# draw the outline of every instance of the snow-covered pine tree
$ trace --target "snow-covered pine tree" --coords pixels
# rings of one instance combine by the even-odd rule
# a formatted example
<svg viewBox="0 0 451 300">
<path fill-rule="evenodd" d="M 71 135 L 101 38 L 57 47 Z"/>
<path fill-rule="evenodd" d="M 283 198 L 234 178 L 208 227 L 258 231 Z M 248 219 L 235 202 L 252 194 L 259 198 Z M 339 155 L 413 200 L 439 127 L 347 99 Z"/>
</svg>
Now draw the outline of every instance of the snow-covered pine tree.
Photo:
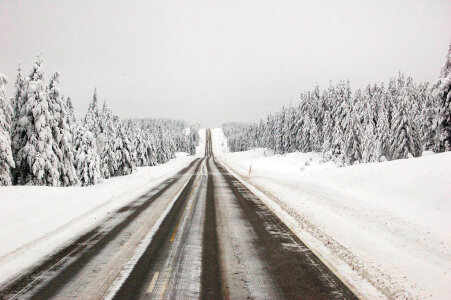
<svg viewBox="0 0 451 300">
<path fill-rule="evenodd" d="M 176 134 L 174 138 L 174 140 L 175 148 L 183 152 L 188 152 L 187 137 L 188 133 L 188 129 L 186 127 L 182 132 L 182 134 Z"/>
<path fill-rule="evenodd" d="M 175 153 L 177 150 L 175 143 L 175 132 L 173 132 L 177 129 L 173 128 L 166 128 L 165 131 L 165 138 L 167 139 L 169 147 L 169 151 L 168 160 L 169 160 L 175 157 Z M 183 129 L 181 129 L 180 133 L 181 133 Z"/>
<path fill-rule="evenodd" d="M 362 104 L 361 109 L 361 117 L 362 123 L 361 134 L 362 132 L 360 151 L 362 156 L 361 161 L 365 163 L 370 162 L 375 162 L 378 158 L 376 152 L 377 142 L 375 125 L 376 121 L 374 116 L 376 113 L 376 104 L 373 99 L 376 88 L 372 89 L 371 90 L 368 86 L 361 100 Z M 356 99 L 358 96 L 356 93 Z"/>
<path fill-rule="evenodd" d="M 320 133 L 319 132 L 318 127 L 314 119 L 313 118 L 311 123 L 310 130 L 310 150 L 314 152 L 319 152 L 321 149 Z"/>
<path fill-rule="evenodd" d="M 293 140 L 293 135 L 295 138 L 295 134 L 293 134 L 295 122 L 295 116 L 294 107 L 290 106 L 283 111 L 284 115 L 284 120 L 282 136 L 282 143 L 283 153 L 287 153 L 295 151 L 295 140 Z"/>
<path fill-rule="evenodd" d="M 257 135 L 257 142 L 256 147 L 264 147 L 264 136 L 266 131 L 265 127 L 265 123 L 263 119 L 260 119 L 260 120 L 258 124 Z"/>
<path fill-rule="evenodd" d="M 376 112 L 374 99 L 376 95 L 376 87 L 374 86 L 368 85 L 364 91 L 357 90 L 354 95 L 354 102 L 352 105 L 353 113 L 356 113 L 355 120 L 359 123 L 360 131 L 360 135 L 358 139 L 360 143 L 360 153 L 361 155 L 360 162 L 371 162 L 375 161 L 375 150 L 376 144 L 375 125 L 376 121 L 374 116 Z"/>
<path fill-rule="evenodd" d="M 190 128 L 188 137 L 188 141 L 189 147 L 188 145 L 189 154 L 191 155 L 195 155 L 196 153 L 196 147 L 199 143 L 200 137 L 199 138 L 199 133 L 200 125 L 196 124 L 195 125 L 191 125 Z"/>
<path fill-rule="evenodd" d="M 305 109 L 305 118 L 309 120 L 304 124 L 308 124 L 308 134 L 309 138 L 307 142 L 307 151 L 319 151 L 322 144 L 320 141 L 320 134 L 318 125 L 319 123 L 317 120 L 319 114 L 317 111 L 319 105 L 313 101 L 319 101 L 315 93 L 308 93 L 308 96 Z"/>
<path fill-rule="evenodd" d="M 59 82 L 59 73 L 55 72 L 50 81 L 48 96 L 49 108 L 53 118 L 51 127 L 54 141 L 53 149 L 59 160 L 59 171 L 61 183 L 62 186 L 71 186 L 79 184 L 76 170 L 74 166 L 75 162 L 72 136 L 70 120 L 68 118 L 68 109 L 66 105 L 67 103 L 60 94 L 58 86 Z"/>
<path fill-rule="evenodd" d="M 304 116 L 304 120 L 301 133 L 302 138 L 299 145 L 299 150 L 302 152 L 306 152 L 317 151 L 319 147 L 319 140 L 317 127 L 313 119 L 307 114 Z"/>
<path fill-rule="evenodd" d="M 419 96 L 420 96 L 419 86 L 412 81 L 414 80 L 410 77 L 407 77 L 407 84 L 409 87 L 408 91 L 409 93 L 409 102 L 408 104 L 409 110 L 411 114 L 411 118 L 417 128 L 420 128 L 422 122 L 421 113 L 422 105 L 421 100 Z"/>
<path fill-rule="evenodd" d="M 267 116 L 266 127 L 266 133 L 265 131 L 266 139 L 266 144 L 265 142 L 266 147 L 267 147 L 275 152 L 276 150 L 275 131 L 276 131 L 275 126 L 275 116 L 274 114 L 270 114 Z"/>
<path fill-rule="evenodd" d="M 324 116 L 324 99 L 320 91 L 319 86 L 316 86 L 313 92 L 312 93 L 312 106 L 313 110 L 312 113 L 312 117 L 316 127 L 317 127 L 318 137 L 318 142 L 322 141 L 322 131 Z"/>
<path fill-rule="evenodd" d="M 8 82 L 8 79 L 6 75 L 0 73 L 0 99 L 2 100 L 0 103 L 0 109 L 2 112 L 3 119 L 8 126 L 5 126 L 5 128 L 8 127 L 8 134 L 10 135 L 12 130 L 12 126 L 11 125 L 14 119 L 14 110 L 12 104 L 13 99 L 8 99 L 7 95 L 6 97 L 6 92 L 5 87 Z"/>
<path fill-rule="evenodd" d="M 382 101 L 383 103 L 384 93 L 384 88 L 383 84 L 380 85 L 374 84 L 371 89 L 370 105 L 372 121 L 374 126 L 376 127 L 377 125 L 377 121 L 379 117 L 378 112 L 379 114 L 379 106 Z"/>
<path fill-rule="evenodd" d="M 25 88 L 25 79 L 22 74 L 22 68 L 20 63 L 19 62 L 17 69 L 17 75 L 15 85 L 15 92 L 14 97 L 11 104 L 14 111 L 14 116 L 15 120 L 17 117 L 16 112 L 18 115 L 19 111 L 19 108 L 22 107 L 24 101 L 23 96 Z"/>
<path fill-rule="evenodd" d="M 133 164 L 136 168 L 141 166 L 138 162 L 138 140 L 141 136 L 141 131 L 139 127 L 137 125 L 136 120 L 132 119 L 128 119 L 121 122 L 120 122 L 122 127 L 130 142 L 132 150 L 132 152 L 130 153 Z"/>
<path fill-rule="evenodd" d="M 419 142 L 419 136 L 414 124 L 411 119 L 408 104 L 410 100 L 409 95 L 408 86 L 402 82 L 399 86 L 400 90 L 396 103 L 392 121 L 390 149 L 391 158 L 394 159 L 407 158 L 410 156 L 416 157 L 421 156 L 422 152 L 421 146 Z"/>
<path fill-rule="evenodd" d="M 451 151 L 451 44 L 450 42 L 448 53 L 445 64 L 441 72 L 440 79 L 434 84 L 433 91 L 434 95 L 438 100 L 438 107 L 439 105 L 438 115 L 435 122 L 438 133 L 437 143 L 434 148 L 436 152 Z"/>
<path fill-rule="evenodd" d="M 300 151 L 301 145 L 303 141 L 302 140 L 302 134 L 303 122 L 304 122 L 303 118 L 303 114 L 301 104 L 300 104 L 295 107 L 294 108 L 294 118 L 291 125 L 291 143 L 293 144 L 292 148 L 295 149 L 292 151 Z"/>
<path fill-rule="evenodd" d="M 83 124 L 79 120 L 73 124 L 74 132 L 74 148 L 76 152 L 75 159 L 75 164 L 79 179 L 82 186 L 93 185 L 99 183 L 102 179 L 102 175 L 100 169 L 100 160 L 95 139 L 94 134 L 84 128 Z"/>
<path fill-rule="evenodd" d="M 305 101 L 306 97 L 304 92 L 300 97 L 301 101 L 296 108 L 296 113 L 294 123 L 292 127 L 294 132 L 294 139 L 295 149 L 298 151 L 303 151 L 308 143 L 306 139 L 309 139 L 305 135 L 306 119 L 308 115 L 307 110 L 307 104 Z"/>
<path fill-rule="evenodd" d="M 264 148 L 262 147 L 266 147 L 267 138 L 266 133 L 267 133 L 267 129 L 266 118 L 262 118 L 259 122 L 258 129 L 259 134 L 258 139 L 257 147 Z"/>
<path fill-rule="evenodd" d="M 132 158 L 133 162 L 136 167 L 142 167 L 148 165 L 148 161 L 145 141 L 144 132 L 139 126 L 136 119 L 131 119 L 126 121 L 127 126 L 125 128 L 126 135 L 130 138 L 130 142 L 132 143 L 132 147 L 133 151 L 132 154 Z"/>
<path fill-rule="evenodd" d="M 258 137 L 259 127 L 257 123 L 253 123 L 252 125 L 251 123 L 249 134 L 250 132 L 250 141 L 251 139 L 250 149 L 254 149 L 254 148 L 258 147 Z"/>
<path fill-rule="evenodd" d="M 160 164 L 166 162 L 168 153 L 167 145 L 163 128 L 160 122 L 159 121 L 156 128 L 157 130 L 156 147 L 156 151 L 157 163 Z"/>
<path fill-rule="evenodd" d="M 390 141 L 390 126 L 388 118 L 388 114 L 386 106 L 383 102 L 378 109 L 378 115 L 376 131 L 376 138 L 375 157 L 376 161 L 378 161 L 391 158 L 389 149 Z"/>
<path fill-rule="evenodd" d="M 324 160 L 328 160 L 332 150 L 333 146 L 333 135 L 335 127 L 336 111 L 336 107 L 340 104 L 336 103 L 337 99 L 335 88 L 330 82 L 328 89 L 323 92 L 323 99 L 324 97 L 323 105 L 325 110 L 324 114 L 323 127 L 323 141 L 322 150 L 323 154 L 330 152 Z"/>
<path fill-rule="evenodd" d="M 389 111 L 393 105 L 389 102 L 392 100 L 390 93 L 385 89 L 383 84 L 378 87 L 377 99 L 375 107 L 375 113 L 377 117 L 375 121 L 375 132 L 376 136 L 375 147 L 375 160 L 378 161 L 382 160 L 383 161 L 391 158 L 389 149 L 390 141 L 390 130 Z"/>
<path fill-rule="evenodd" d="M 146 142 L 144 132 L 140 130 L 137 135 L 138 137 L 136 143 L 136 162 L 137 166 L 141 167 L 150 165 L 149 164 L 149 160 L 148 155 Z"/>
<path fill-rule="evenodd" d="M 74 124 L 76 121 L 76 117 L 74 112 L 74 108 L 70 97 L 67 97 L 65 101 L 66 102 L 67 112 L 68 117 L 67 118 L 70 125 Z"/>
<path fill-rule="evenodd" d="M 116 139 L 117 139 L 117 132 L 116 127 L 114 123 L 114 117 L 111 109 L 107 105 L 105 101 L 104 103 L 101 116 L 102 130 L 101 134 L 99 133 L 99 138 L 103 138 L 101 142 L 96 142 L 102 146 L 102 149 L 100 153 L 101 163 L 101 171 L 104 178 L 109 178 L 115 175 L 118 169 L 118 162 L 116 148 L 118 143 Z"/>
<path fill-rule="evenodd" d="M 162 122 L 160 122 L 161 129 L 160 134 L 161 134 L 160 139 L 160 149 L 161 153 L 159 161 L 160 164 L 168 161 L 173 158 L 174 158 L 175 148 L 174 141 L 171 136 L 171 135 L 168 130 L 168 129 L 163 126 Z"/>
<path fill-rule="evenodd" d="M 14 97 L 12 101 L 12 105 L 14 113 L 12 124 L 11 137 L 11 146 L 13 153 L 13 157 L 16 157 L 18 149 L 19 149 L 25 145 L 19 143 L 25 143 L 25 139 L 21 138 L 25 133 L 25 129 L 18 122 L 22 107 L 23 109 L 24 107 L 25 79 L 22 73 L 21 65 L 19 62 L 17 69 L 17 75 L 15 85 L 15 90 Z M 16 176 L 14 175 L 18 173 L 19 169 L 13 169 L 13 181 Z"/>
<path fill-rule="evenodd" d="M 12 184 L 11 169 L 15 167 L 15 165 L 12 154 L 11 143 L 11 124 L 13 116 L 13 109 L 7 98 L 4 86 L 6 85 L 8 81 L 6 75 L 0 73 L 0 186 L 7 186 Z"/>
<path fill-rule="evenodd" d="M 335 89 L 335 105 L 333 105 L 333 116 L 335 116 L 334 123 L 332 138 L 332 155 L 337 157 L 337 161 L 340 165 L 344 159 L 344 153 L 343 153 L 345 138 L 346 124 L 348 109 L 348 105 L 350 105 L 352 96 L 351 93 L 349 81 L 348 82 L 340 81 Z"/>
<path fill-rule="evenodd" d="M 325 117 L 327 109 L 327 102 L 326 104 L 327 95 L 325 91 L 320 91 L 318 85 L 315 90 L 315 93 L 319 94 L 318 95 L 319 103 L 318 101 L 317 112 L 317 118 L 316 123 L 318 127 L 319 132 L 319 136 L 320 148 L 322 149 L 326 134 L 325 131 Z"/>
<path fill-rule="evenodd" d="M 332 136 L 334 131 L 333 130 L 333 121 L 331 116 L 331 112 L 328 110 L 326 110 L 324 115 L 323 126 L 323 132 L 322 151 L 323 155 L 324 155 L 329 152 L 332 148 Z M 329 158 L 329 157 L 325 158 L 326 162 Z"/>
<path fill-rule="evenodd" d="M 274 130 L 275 136 L 275 141 L 276 153 L 282 154 L 286 153 L 284 152 L 283 143 L 283 126 L 285 121 L 284 120 L 285 112 L 284 114 L 285 107 L 283 107 L 281 112 L 279 112 L 276 116 L 274 126 L 275 124 L 275 132 Z"/>
<path fill-rule="evenodd" d="M 362 157 L 361 161 L 365 163 L 372 162 L 376 162 L 378 158 L 376 157 L 377 153 L 376 148 L 377 148 L 377 144 L 375 132 L 373 123 L 365 121 L 363 129 L 363 131 L 361 139 L 361 150 L 360 150 Z"/>
<path fill-rule="evenodd" d="M 67 121 L 71 135 L 72 139 L 72 148 L 73 152 L 74 160 L 76 160 L 77 152 L 75 144 L 75 140 L 76 136 L 77 135 L 79 130 L 79 126 L 83 126 L 83 125 L 82 121 L 77 119 L 75 114 L 74 109 L 71 98 L 70 97 L 66 97 L 62 96 L 64 104 L 65 103 L 67 115 Z M 77 173 L 77 178 L 79 173 L 78 172 L 77 167 L 75 161 L 74 162 L 74 166 Z"/>
<path fill-rule="evenodd" d="M 355 107 L 351 106 L 351 103 L 348 103 L 345 116 L 344 124 L 344 128 L 343 153 L 346 164 L 352 165 L 355 161 L 360 162 L 362 158 L 361 147 L 361 143 L 362 131 L 360 122 L 359 118 L 359 114 Z"/>
<path fill-rule="evenodd" d="M 45 185 L 51 185 L 56 186 L 60 185 L 59 161 L 54 151 L 55 142 L 52 135 L 52 125 L 53 117 L 49 109 L 48 96 L 48 90 L 44 80 L 44 75 L 42 69 L 42 60 L 39 54 L 33 65 L 32 71 L 25 84 L 25 90 L 22 96 L 23 100 L 22 105 L 18 104 L 19 111 L 18 116 L 13 133 L 13 144 L 15 156 L 16 170 L 15 178 L 17 183 L 22 184 Z"/>
<path fill-rule="evenodd" d="M 132 146 L 131 142 L 124 130 L 123 126 L 119 122 L 118 129 L 118 133 L 116 141 L 117 163 L 117 169 L 114 176 L 126 175 L 131 174 L 135 168 L 135 165 L 133 161 L 133 156 L 132 154 L 134 150 Z"/>
<path fill-rule="evenodd" d="M 94 134 L 95 140 L 97 144 L 97 150 L 99 151 L 99 155 L 103 150 L 103 144 L 105 140 L 102 134 L 103 128 L 102 122 L 103 120 L 102 115 L 99 109 L 98 98 L 97 94 L 97 90 L 95 87 L 94 91 L 93 98 L 89 105 L 87 114 L 85 115 L 84 122 L 84 127 L 89 131 Z"/>
<path fill-rule="evenodd" d="M 147 130 L 145 136 L 147 152 L 148 162 L 148 166 L 154 166 L 158 164 L 157 149 L 157 135 L 154 134 Z"/>
<path fill-rule="evenodd" d="M 434 122 L 437 116 L 438 112 L 438 103 L 436 98 L 432 96 L 432 94 L 430 91 L 430 87 L 428 83 L 422 83 L 417 86 L 417 90 L 418 104 L 420 109 L 416 116 L 416 125 L 420 133 L 421 143 L 423 147 L 423 150 L 432 150 L 435 143 L 435 139 L 437 136 L 437 131 Z"/>
<path fill-rule="evenodd" d="M 360 90 L 360 89 L 354 92 L 353 103 L 358 106 L 357 111 L 362 122 L 365 115 L 368 111 L 375 111 L 375 103 L 373 102 L 373 98 L 375 93 L 374 88 L 370 85 L 372 84 L 368 84 L 364 90 Z"/>
</svg>

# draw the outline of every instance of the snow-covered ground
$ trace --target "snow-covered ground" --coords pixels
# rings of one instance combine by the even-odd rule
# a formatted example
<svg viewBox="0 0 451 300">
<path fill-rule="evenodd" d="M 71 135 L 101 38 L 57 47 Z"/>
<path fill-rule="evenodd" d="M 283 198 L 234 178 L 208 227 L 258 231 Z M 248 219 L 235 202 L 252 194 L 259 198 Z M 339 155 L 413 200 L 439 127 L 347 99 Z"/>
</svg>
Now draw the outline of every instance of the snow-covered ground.
<svg viewBox="0 0 451 300">
<path fill-rule="evenodd" d="M 185 153 L 177 153 L 175 158 L 164 164 L 152 167 L 144 167 L 139 169 L 131 175 L 111 178 L 97 185 L 86 187 L 57 187 L 35 186 L 22 186 L 0 187 L 0 283 L 14 276 L 43 258 L 81 234 L 90 230 L 100 223 L 112 212 L 134 200 L 150 189 L 157 186 L 168 178 L 172 176 L 192 162 L 196 158 Z M 203 156 L 205 145 L 205 130 L 201 129 L 199 133 L 201 138 L 200 143 L 196 150 L 196 157 Z"/>
<path fill-rule="evenodd" d="M 428 155 L 419 158 L 338 168 L 331 163 L 320 164 L 321 155 L 316 153 L 293 153 L 285 155 L 275 155 L 265 148 L 244 152 L 228 153 L 226 140 L 221 129 L 213 129 L 212 133 L 213 141 L 213 151 L 217 157 L 286 222 L 299 237 L 308 245 L 346 282 L 365 298 L 395 298 L 448 299 L 451 294 L 451 184 L 451 153 Z"/>
<path fill-rule="evenodd" d="M 206 130 L 204 129 L 200 129 L 199 131 L 199 135 L 200 141 L 199 139 L 199 144 L 196 148 L 196 157 L 204 157 L 205 155 L 205 148 Z"/>
</svg>

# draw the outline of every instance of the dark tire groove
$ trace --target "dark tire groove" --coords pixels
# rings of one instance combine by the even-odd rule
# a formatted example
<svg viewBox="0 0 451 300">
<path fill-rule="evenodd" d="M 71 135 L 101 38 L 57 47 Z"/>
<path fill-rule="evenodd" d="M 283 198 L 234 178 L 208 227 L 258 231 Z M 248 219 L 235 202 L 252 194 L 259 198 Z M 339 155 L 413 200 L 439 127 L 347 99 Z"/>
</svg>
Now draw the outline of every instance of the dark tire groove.
<svg viewBox="0 0 451 300">
<path fill-rule="evenodd" d="M 210 158 L 208 158 L 207 168 L 208 170 L 207 193 L 203 241 L 202 263 L 201 284 L 201 299 L 222 299 L 221 282 L 218 239 L 217 230 L 216 211 L 213 176 L 211 173 L 210 165 Z"/>
</svg>

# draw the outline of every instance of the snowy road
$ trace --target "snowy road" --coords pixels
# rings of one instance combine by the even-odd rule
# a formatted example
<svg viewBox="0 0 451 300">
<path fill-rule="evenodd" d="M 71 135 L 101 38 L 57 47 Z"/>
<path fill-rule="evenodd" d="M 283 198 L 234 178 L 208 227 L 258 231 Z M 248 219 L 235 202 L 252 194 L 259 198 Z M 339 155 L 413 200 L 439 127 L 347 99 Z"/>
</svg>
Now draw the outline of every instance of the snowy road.
<svg viewBox="0 0 451 300">
<path fill-rule="evenodd" d="M 300 299 L 354 299 L 354 295 L 264 204 L 216 161 L 212 153 L 210 132 L 207 131 L 206 158 L 196 160 L 178 174 L 130 204 L 115 212 L 104 223 L 43 262 L 29 273 L 1 288 L 0 297 L 8 299 L 21 298 L 66 298 L 99 299 L 106 298 L 127 299 L 138 298 L 161 299 L 201 298 L 216 299 L 222 298 L 231 299 Z"/>
</svg>

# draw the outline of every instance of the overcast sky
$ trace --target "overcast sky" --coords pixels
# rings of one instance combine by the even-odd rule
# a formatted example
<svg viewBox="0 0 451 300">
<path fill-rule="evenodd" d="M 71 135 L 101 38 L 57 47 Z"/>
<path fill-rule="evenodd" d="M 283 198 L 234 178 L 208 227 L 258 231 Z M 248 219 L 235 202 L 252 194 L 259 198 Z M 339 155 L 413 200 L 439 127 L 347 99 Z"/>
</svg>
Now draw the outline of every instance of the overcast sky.
<svg viewBox="0 0 451 300">
<path fill-rule="evenodd" d="M 330 80 L 349 79 L 353 88 L 363 87 L 369 82 L 385 82 L 400 70 L 420 81 L 436 80 L 443 65 L 451 36 L 451 0 L 399 1 L 288 1 L 280 0 L 230 1 L 148 1 L 38 1 L 0 0 L 0 72 L 6 74 L 10 80 L 8 91 L 12 95 L 17 62 L 21 62 L 27 74 L 30 70 L 32 62 L 39 51 L 44 50 L 44 70 L 48 79 L 55 70 L 61 71 L 61 93 L 72 97 L 76 111 L 79 116 L 86 112 L 94 87 L 97 86 L 100 100 L 106 99 L 116 114 L 122 117 L 162 117 L 184 119 L 189 122 L 199 122 L 204 126 L 218 126 L 225 121 L 254 121 L 290 102 L 296 103 L 301 91 L 312 89 L 317 84 L 326 88 Z"/>
</svg>

